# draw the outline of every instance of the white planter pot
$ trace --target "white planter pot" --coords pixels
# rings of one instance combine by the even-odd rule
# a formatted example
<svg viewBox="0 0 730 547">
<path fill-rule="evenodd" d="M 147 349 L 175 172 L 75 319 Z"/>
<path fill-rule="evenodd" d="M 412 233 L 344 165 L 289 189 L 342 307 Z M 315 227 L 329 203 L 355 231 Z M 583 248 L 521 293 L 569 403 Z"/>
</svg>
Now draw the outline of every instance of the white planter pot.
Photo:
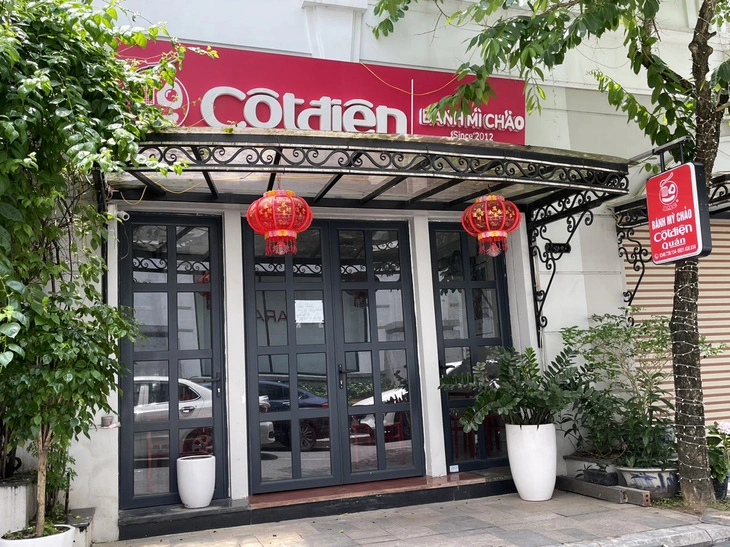
<svg viewBox="0 0 730 547">
<path fill-rule="evenodd" d="M 583 478 L 583 472 L 587 469 L 602 469 L 609 473 L 616 472 L 616 468 L 615 463 L 611 460 L 604 459 L 587 456 L 581 456 L 573 454 L 563 456 L 566 466 L 566 475 L 573 478 Z"/>
<path fill-rule="evenodd" d="M 679 486 L 677 469 L 642 468 L 617 467 L 617 471 L 624 477 L 628 486 L 649 491 L 652 499 L 669 498 L 673 497 L 679 492 Z"/>
<path fill-rule="evenodd" d="M 182 502 L 186 508 L 200 508 L 208 506 L 211 502 L 215 486 L 215 457 L 211 455 L 194 455 L 177 458 L 177 477 L 178 491 Z"/>
<path fill-rule="evenodd" d="M 37 538 L 10 540 L 0 538 L 0 547 L 72 547 L 76 531 L 73 527 L 65 525 L 56 525 L 56 528 L 62 528 L 66 531 L 53 535 Z"/>
<path fill-rule="evenodd" d="M 554 490 L 556 479 L 556 454 L 557 450 L 554 424 L 532 425 L 518 425 L 506 424 L 506 433 L 508 456 L 512 477 L 520 498 L 526 501 L 545 501 L 551 498 Z"/>
</svg>

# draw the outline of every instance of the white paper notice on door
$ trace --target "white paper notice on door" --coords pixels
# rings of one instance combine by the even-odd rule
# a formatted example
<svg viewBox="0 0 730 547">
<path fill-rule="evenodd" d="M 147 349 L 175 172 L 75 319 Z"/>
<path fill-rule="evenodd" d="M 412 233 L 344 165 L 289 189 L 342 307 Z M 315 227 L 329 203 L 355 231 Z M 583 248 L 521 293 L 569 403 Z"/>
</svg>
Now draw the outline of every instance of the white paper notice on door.
<svg viewBox="0 0 730 547">
<path fill-rule="evenodd" d="M 323 301 L 319 300 L 295 300 L 295 320 L 297 324 L 310 323 L 318 323 L 320 324 L 324 322 Z"/>
</svg>

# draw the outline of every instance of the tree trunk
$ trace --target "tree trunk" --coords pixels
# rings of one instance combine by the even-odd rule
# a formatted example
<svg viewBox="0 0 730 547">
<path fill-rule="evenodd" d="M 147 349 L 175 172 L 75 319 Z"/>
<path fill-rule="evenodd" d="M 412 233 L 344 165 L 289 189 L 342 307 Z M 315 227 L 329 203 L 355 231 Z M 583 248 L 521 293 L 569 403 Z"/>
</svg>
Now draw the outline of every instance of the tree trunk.
<svg viewBox="0 0 730 547">
<path fill-rule="evenodd" d="M 36 441 L 36 445 L 38 456 L 38 466 L 36 496 L 37 505 L 36 526 L 36 536 L 40 538 L 43 534 L 45 522 L 46 500 L 46 486 L 47 464 L 48 449 L 46 445 L 43 433 L 43 428 L 40 428 Z"/>
<path fill-rule="evenodd" d="M 675 393 L 675 417 L 680 483 L 685 501 L 692 507 L 703 509 L 714 500 L 714 493 L 709 476 L 709 467 L 705 434 L 705 424 L 700 366 L 700 356 L 698 322 L 699 271 L 697 259 L 688 259 L 675 264 L 675 289 L 673 305 L 673 313 L 670 325 L 672 341 L 673 366 Z"/>
</svg>

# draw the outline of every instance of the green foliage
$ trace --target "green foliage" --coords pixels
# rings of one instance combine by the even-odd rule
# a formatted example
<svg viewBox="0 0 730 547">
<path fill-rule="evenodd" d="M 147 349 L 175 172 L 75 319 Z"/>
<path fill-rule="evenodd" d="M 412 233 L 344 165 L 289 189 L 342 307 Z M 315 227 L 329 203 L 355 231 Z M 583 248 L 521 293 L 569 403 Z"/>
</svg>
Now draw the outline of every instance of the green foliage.
<svg viewBox="0 0 730 547">
<path fill-rule="evenodd" d="M 719 482 L 723 482 L 730 474 L 730 422 L 725 421 L 720 423 L 716 422 L 708 428 L 707 436 L 709 460 L 711 477 Z"/>
<path fill-rule="evenodd" d="M 570 404 L 576 396 L 571 387 L 580 371 L 573 362 L 576 353 L 569 349 L 564 350 L 541 372 L 533 348 L 527 348 L 523 354 L 500 348 L 498 356 L 498 378 L 492 378 L 490 372 L 490 364 L 485 362 L 476 364 L 472 373 L 442 377 L 440 388 L 446 391 L 472 391 L 475 396 L 474 404 L 466 410 L 460 421 L 466 432 L 475 431 L 488 415 L 500 415 L 506 423 L 521 425 L 537 425 L 554 422 L 556 415 Z"/>
<path fill-rule="evenodd" d="M 474 76 L 474 82 L 461 84 L 453 94 L 442 99 L 431 108 L 431 114 L 446 111 L 468 113 L 474 105 L 485 103 L 495 94 L 487 81 L 491 75 L 505 73 L 516 74 L 526 82 L 526 104 L 528 111 L 538 110 L 546 96 L 541 84 L 553 69 L 565 63 L 569 53 L 588 41 L 599 39 L 610 33 L 619 33 L 624 37 L 623 46 L 633 72 L 644 76 L 651 91 L 651 107 L 644 106 L 622 86 L 598 70 L 592 72 L 610 104 L 626 113 L 629 122 L 636 123 L 653 142 L 660 145 L 686 135 L 694 135 L 699 125 L 695 120 L 699 89 L 720 112 L 727 109 L 730 78 L 730 60 L 719 63 L 715 69 L 692 72 L 705 78 L 701 83 L 685 77 L 668 65 L 658 53 L 660 38 L 659 26 L 655 22 L 660 6 L 659 0 L 619 0 L 615 2 L 540 0 L 521 6 L 514 0 L 482 0 L 467 3 L 455 11 L 446 14 L 446 24 L 478 29 L 467 43 L 466 52 L 477 54 L 477 61 L 466 62 L 457 69 L 458 77 Z M 376 37 L 390 35 L 394 30 L 394 26 L 418 0 L 378 0 L 373 13 L 380 18 L 373 30 Z M 730 8 L 726 2 L 717 2 L 706 8 L 717 25 L 730 19 Z M 698 27 L 701 39 L 710 38 L 711 28 Z M 709 110 L 703 114 L 719 124 L 716 112 Z M 691 158 L 694 151 L 689 147 L 684 153 Z M 708 58 L 710 52 L 698 50 L 699 54 Z M 698 57 L 698 65 L 704 62 Z"/>
<path fill-rule="evenodd" d="M 154 68 L 139 71 L 134 63 L 115 56 L 119 46 L 143 46 L 167 32 L 161 27 L 142 28 L 116 25 L 122 9 L 115 0 L 98 8 L 89 0 L 0 0 L 0 402 L 4 423 L 17 443 L 31 441 L 39 458 L 38 493 L 39 511 L 36 533 L 43 534 L 45 516 L 46 458 L 50 455 L 49 489 L 63 488 L 64 474 L 52 471 L 71 440 L 88 433 L 96 411 L 111 412 L 108 399 L 125 367 L 118 361 L 118 340 L 137 335 L 137 326 L 126 313 L 106 304 L 99 289 L 106 266 L 101 252 L 110 219 L 103 209 L 106 191 L 100 178 L 92 174 L 121 170 L 127 162 L 151 162 L 139 155 L 138 142 L 149 132 L 167 125 L 164 113 L 146 101 L 150 93 L 173 81 L 186 50 L 172 40 L 171 49 Z M 181 167 L 157 164 L 163 172 Z"/>
<path fill-rule="evenodd" d="M 634 322 L 633 315 L 639 308 L 628 308 L 617 314 L 594 315 L 588 328 L 571 327 L 561 330 L 564 344 L 576 349 L 585 361 L 582 374 L 576 388 L 579 396 L 562 418 L 566 434 L 574 438 L 577 450 L 599 456 L 616 456 L 621 464 L 644 467 L 669 467 L 676 456 L 671 431 L 673 424 L 671 395 L 663 386 L 670 380 L 671 350 L 671 338 L 668 318 L 658 316 L 639 322 Z M 701 339 L 701 349 L 703 356 L 715 355 L 725 349 L 724 345 L 712 345 Z"/>
</svg>

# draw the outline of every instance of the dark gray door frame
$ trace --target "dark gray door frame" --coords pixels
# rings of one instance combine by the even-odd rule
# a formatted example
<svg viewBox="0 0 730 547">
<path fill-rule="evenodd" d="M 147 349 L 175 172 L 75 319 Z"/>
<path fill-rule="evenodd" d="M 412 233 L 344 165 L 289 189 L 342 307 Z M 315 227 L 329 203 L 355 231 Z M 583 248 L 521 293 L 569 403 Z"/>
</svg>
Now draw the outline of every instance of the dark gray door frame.
<svg viewBox="0 0 730 547">
<path fill-rule="evenodd" d="M 382 222 L 314 221 L 312 228 L 321 230 L 322 283 L 296 283 L 293 278 L 292 257 L 285 257 L 285 282 L 260 282 L 254 278 L 254 234 L 244 219 L 243 224 L 244 289 L 246 328 L 246 344 L 248 416 L 249 431 L 258 431 L 259 420 L 274 419 L 271 414 L 262 417 L 254 403 L 258 400 L 258 355 L 288 354 L 289 364 L 289 388 L 292 393 L 297 387 L 296 355 L 303 351 L 291 342 L 296 340 L 294 322 L 289 322 L 287 333 L 290 344 L 288 348 L 280 346 L 259 348 L 257 342 L 255 298 L 257 290 L 286 291 L 287 310 L 294 310 L 294 291 L 299 290 L 323 290 L 325 317 L 325 344 L 306 346 L 306 352 L 326 353 L 328 370 L 327 381 L 331 404 L 328 409 L 307 410 L 307 417 L 330 417 L 330 448 L 331 476 L 301 478 L 300 452 L 297 428 L 291 427 L 292 480 L 262 482 L 260 462 L 261 446 L 257 435 L 250 435 L 249 452 L 251 487 L 253 493 L 259 493 L 372 481 L 423 475 L 425 471 L 415 321 L 408 227 L 406 223 Z M 375 415 L 381 427 L 376 427 L 379 458 L 377 471 L 351 472 L 349 455 L 349 416 L 366 410 L 350 409 L 348 414 L 345 390 L 339 388 L 338 366 L 344 363 L 342 308 L 338 296 L 343 288 L 339 273 L 338 230 L 364 230 L 370 242 L 371 232 L 377 230 L 398 230 L 401 281 L 395 283 L 377 282 L 372 278 L 373 262 L 371 251 L 367 255 L 368 281 L 347 284 L 348 288 L 373 289 L 400 288 L 402 294 L 406 340 L 396 345 L 399 349 L 405 346 L 411 387 L 410 402 L 388 405 L 387 412 L 409 409 L 411 413 L 413 466 L 406 469 L 385 469 L 382 423 L 386 406 L 380 401 L 374 401 Z M 276 418 L 297 423 L 301 414 L 296 408 L 289 411 L 277 412 Z M 394 343 L 373 341 L 363 345 L 376 354 L 377 350 L 395 347 Z M 370 313 L 370 331 L 377 333 L 376 313 Z M 373 376 L 378 388 L 380 381 L 375 358 Z"/>
<path fill-rule="evenodd" d="M 512 343 L 504 252 L 493 260 L 495 277 L 494 281 L 473 281 L 470 276 L 469 247 L 476 244 L 474 239 L 464 231 L 462 225 L 455 223 L 429 222 L 429 228 L 435 308 L 440 376 L 445 373 L 445 348 L 450 347 L 469 347 L 472 364 L 476 360 L 477 348 L 491 346 L 511 347 Z M 506 457 L 487 458 L 485 429 L 483 425 L 478 432 L 478 457 L 470 461 L 456 462 L 452 441 L 452 422 L 449 410 L 469 407 L 471 399 L 465 399 L 450 401 L 446 393 L 442 393 L 442 410 L 447 466 L 459 463 L 459 471 L 465 471 L 507 465 Z M 445 340 L 441 329 L 442 321 L 442 313 L 440 303 L 440 289 L 462 289 L 466 291 L 466 303 L 468 337 Z M 499 324 L 501 336 L 493 338 L 477 337 L 475 333 L 474 304 L 470 294 L 472 290 L 481 288 L 496 289 Z M 458 234 L 460 243 L 460 257 L 464 280 L 443 282 L 439 278 L 438 267 L 436 263 L 438 256 L 436 241 L 436 232 L 449 232 Z"/>
<path fill-rule="evenodd" d="M 168 351 L 135 352 L 133 343 L 126 341 L 121 344 L 121 358 L 130 372 L 119 379 L 121 394 L 119 398 L 120 434 L 119 462 L 120 490 L 120 508 L 125 509 L 181 503 L 177 490 L 176 460 L 179 455 L 178 429 L 213 428 L 213 452 L 216 457 L 216 480 L 214 499 L 228 496 L 227 449 L 223 323 L 223 274 L 221 220 L 216 217 L 156 214 L 132 214 L 119 230 L 119 284 L 120 306 L 133 310 L 134 304 L 134 293 L 167 292 Z M 211 381 L 213 418 L 190 418 L 181 423 L 174 409 L 178 407 L 177 390 L 170 388 L 169 420 L 161 423 L 134 423 L 134 376 L 133 369 L 135 360 L 168 360 L 170 387 L 177 383 L 177 363 L 179 359 L 211 359 L 212 377 Z M 134 433 L 154 430 L 169 431 L 169 493 L 134 496 Z M 132 236 L 134 227 L 139 225 L 167 226 L 167 260 L 168 282 L 164 284 L 133 283 L 133 258 Z M 177 346 L 177 293 L 200 291 L 209 293 L 211 320 L 211 349 L 179 350 Z M 175 227 L 204 227 L 209 229 L 210 281 L 208 286 L 190 283 L 177 283 L 176 240 Z"/>
</svg>

